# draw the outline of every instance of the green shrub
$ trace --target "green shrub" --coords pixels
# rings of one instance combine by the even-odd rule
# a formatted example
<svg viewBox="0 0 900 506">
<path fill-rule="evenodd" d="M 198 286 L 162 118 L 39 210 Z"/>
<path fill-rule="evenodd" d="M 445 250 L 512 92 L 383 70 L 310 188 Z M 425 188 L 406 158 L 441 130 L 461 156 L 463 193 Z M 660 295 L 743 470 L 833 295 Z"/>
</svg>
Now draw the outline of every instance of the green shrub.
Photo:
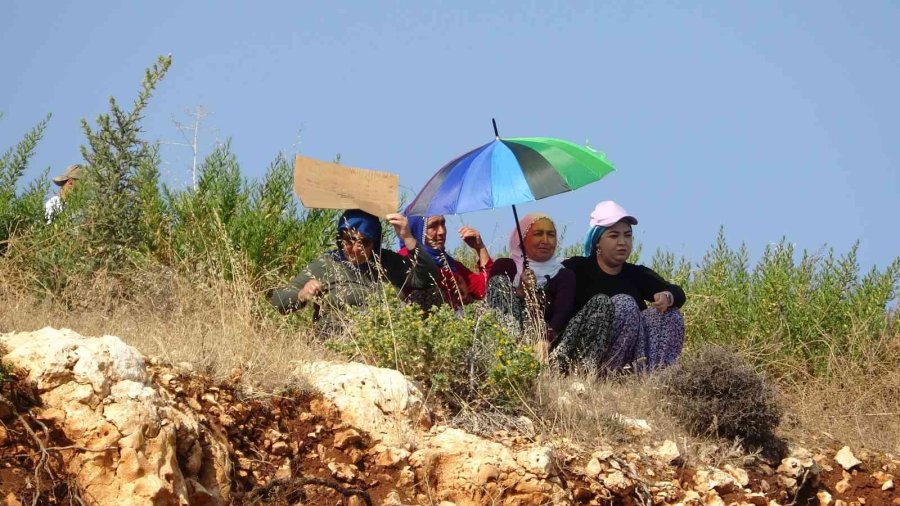
<svg viewBox="0 0 900 506">
<path fill-rule="evenodd" d="M 711 435 L 731 439 L 739 439 L 753 446 L 763 445 L 774 440 L 773 432 L 781 420 L 782 410 L 777 401 L 775 390 L 765 377 L 758 373 L 735 353 L 714 345 L 683 357 L 681 361 L 664 372 L 662 379 L 667 399 L 667 408 L 685 427 L 692 434 L 703 436 Z"/>
<path fill-rule="evenodd" d="M 829 375 L 832 356 L 848 357 L 859 362 L 886 337 L 898 332 L 896 321 L 888 318 L 887 307 L 895 300 L 900 279 L 900 257 L 881 271 L 874 267 L 864 276 L 860 276 L 857 254 L 858 244 L 854 245 L 848 253 L 838 258 L 830 248 L 816 255 L 805 251 L 798 255 L 792 244 L 785 239 L 766 248 L 757 264 L 751 268 L 746 245 L 734 250 L 725 242 L 724 232 L 720 231 L 715 245 L 689 274 L 684 260 L 676 266 L 674 257 L 658 254 L 651 266 L 680 284 L 688 294 L 689 301 L 683 309 L 688 342 L 693 345 L 726 344 L 737 347 L 760 363 L 768 364 L 780 375 L 810 374 Z"/>
<path fill-rule="evenodd" d="M 93 130 L 86 120 L 82 119 L 82 127 L 89 145 L 82 147 L 82 154 L 88 165 L 85 175 L 76 187 L 80 186 L 84 196 L 80 208 L 73 202 L 67 202 L 68 213 L 82 214 L 82 225 L 79 235 L 83 236 L 88 259 L 93 263 L 92 268 L 109 270 L 114 273 L 126 267 L 132 252 L 152 248 L 154 242 L 153 231 L 147 230 L 147 212 L 159 204 L 157 156 L 156 146 L 140 138 L 143 113 L 155 88 L 165 75 L 173 59 L 169 56 L 159 58 L 151 68 L 146 70 L 141 90 L 130 111 L 121 109 L 114 97 L 110 97 L 110 112 L 97 117 L 97 131 Z"/>
<path fill-rule="evenodd" d="M 196 272 L 211 271 L 214 276 L 230 280 L 233 274 L 230 259 L 236 252 L 246 259 L 253 278 L 266 283 L 274 283 L 294 273 L 334 244 L 337 210 L 300 210 L 292 190 L 293 171 L 286 158 L 279 153 L 261 182 L 242 180 L 240 167 L 228 141 L 216 147 L 200 166 L 197 189 L 165 190 L 172 227 L 170 234 L 171 254 Z"/>
<path fill-rule="evenodd" d="M 18 184 L 25 171 L 48 124 L 51 116 L 49 114 L 34 127 L 14 148 L 10 148 L 0 156 L 0 255 L 6 250 L 9 239 L 28 230 L 32 227 L 42 223 L 44 219 L 43 200 L 50 186 L 45 172 L 22 191 L 18 192 Z"/>
<path fill-rule="evenodd" d="M 383 292 L 373 296 L 367 307 L 350 310 L 350 341 L 331 345 L 351 357 L 363 360 L 373 365 L 396 369 L 422 383 L 452 406 L 489 404 L 509 408 L 517 404 L 523 392 L 527 390 L 539 372 L 539 363 L 533 358 L 531 347 L 519 342 L 505 331 L 492 311 L 469 305 L 460 317 L 449 305 L 443 305 L 426 316 L 418 305 L 402 303 L 392 287 L 386 287 Z"/>
</svg>

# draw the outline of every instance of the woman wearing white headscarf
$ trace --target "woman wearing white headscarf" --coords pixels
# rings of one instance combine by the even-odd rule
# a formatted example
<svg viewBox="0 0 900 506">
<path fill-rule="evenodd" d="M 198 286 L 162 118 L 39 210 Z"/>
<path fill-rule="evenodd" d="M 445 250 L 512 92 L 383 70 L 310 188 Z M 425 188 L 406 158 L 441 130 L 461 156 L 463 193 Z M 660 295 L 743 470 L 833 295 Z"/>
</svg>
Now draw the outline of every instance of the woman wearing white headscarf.
<svg viewBox="0 0 900 506">
<path fill-rule="evenodd" d="M 551 218 L 542 213 L 531 213 L 518 222 L 523 235 L 527 263 L 523 255 L 517 228 L 512 229 L 509 241 L 510 258 L 496 259 L 490 273 L 487 298 L 490 305 L 501 311 L 512 315 L 522 324 L 525 320 L 526 297 L 533 293 L 541 307 L 546 328 L 543 339 L 536 344 L 540 359 L 545 359 L 549 350 L 564 330 L 572 312 L 575 293 L 575 275 L 563 266 L 557 255 L 557 233 L 555 225 Z"/>
</svg>

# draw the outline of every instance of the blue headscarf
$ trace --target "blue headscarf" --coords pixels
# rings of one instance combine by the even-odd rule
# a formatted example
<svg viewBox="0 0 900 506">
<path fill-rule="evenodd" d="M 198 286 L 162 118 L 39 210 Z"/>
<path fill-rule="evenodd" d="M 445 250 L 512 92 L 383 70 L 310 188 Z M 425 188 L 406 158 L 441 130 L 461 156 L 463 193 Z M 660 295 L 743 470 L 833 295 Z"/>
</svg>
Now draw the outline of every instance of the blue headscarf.
<svg viewBox="0 0 900 506">
<path fill-rule="evenodd" d="M 409 216 L 408 221 L 410 232 L 417 241 L 421 249 L 423 250 L 434 260 L 435 264 L 443 268 L 447 268 L 453 272 L 456 272 L 455 264 L 451 256 L 443 249 L 438 249 L 431 246 L 426 239 L 425 234 L 425 224 L 428 218 L 421 216 Z M 399 243 L 401 248 L 405 246 L 402 238 Z"/>
<path fill-rule="evenodd" d="M 596 254 L 596 246 L 600 238 L 607 228 L 607 227 L 597 225 L 592 227 L 588 232 L 585 238 L 583 252 L 584 256 L 591 257 Z"/>
<path fill-rule="evenodd" d="M 351 209 L 346 211 L 338 218 L 337 229 L 337 249 L 332 253 L 333 259 L 341 261 L 347 261 L 340 243 L 342 232 L 346 230 L 354 230 L 373 242 L 373 251 L 376 255 L 381 253 L 381 243 L 382 229 L 380 220 L 377 217 L 359 209 Z M 359 270 L 364 271 L 368 270 L 368 264 L 354 266 Z"/>
</svg>

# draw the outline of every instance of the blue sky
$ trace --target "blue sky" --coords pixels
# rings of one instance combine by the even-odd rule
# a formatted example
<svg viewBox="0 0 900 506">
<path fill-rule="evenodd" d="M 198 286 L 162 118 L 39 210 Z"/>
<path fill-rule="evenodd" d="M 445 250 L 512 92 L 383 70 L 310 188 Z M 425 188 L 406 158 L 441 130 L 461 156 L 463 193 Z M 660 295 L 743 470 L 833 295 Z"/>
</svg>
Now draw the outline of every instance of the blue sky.
<svg viewBox="0 0 900 506">
<path fill-rule="evenodd" d="M 900 2 L 781 2 L 354 2 L 14 2 L 0 6 L 0 69 L 0 148 L 11 146 L 49 111 L 54 115 L 27 177 L 34 177 L 49 166 L 54 174 L 80 158 L 79 145 L 85 142 L 78 121 L 107 111 L 109 95 L 129 104 L 136 95 L 143 72 L 161 54 L 173 53 L 173 65 L 146 112 L 145 137 L 169 143 L 184 141 L 173 121 L 190 122 L 186 111 L 201 106 L 210 112 L 200 133 L 201 155 L 209 152 L 216 141 L 231 138 L 245 175 L 258 178 L 279 151 L 329 159 L 340 152 L 344 164 L 397 172 L 407 192 L 415 192 L 446 160 L 492 139 L 491 118 L 498 118 L 501 136 L 556 136 L 603 150 L 619 170 L 603 180 L 575 192 L 520 206 L 521 213 L 540 210 L 553 215 L 570 244 L 582 235 L 595 202 L 613 198 L 641 220 L 635 235 L 650 250 L 661 248 L 699 261 L 723 224 L 730 243 L 747 242 L 754 256 L 784 235 L 799 248 L 817 250 L 826 243 L 843 253 L 859 238 L 861 263 L 883 267 L 900 254 L 900 147 L 897 120 L 900 115 Z M 450 223 L 475 225 L 498 250 L 513 224 L 509 208 L 452 217 Z M 173 185 L 189 182 L 190 150 L 184 146 L 164 144 L 164 178 Z"/>
</svg>

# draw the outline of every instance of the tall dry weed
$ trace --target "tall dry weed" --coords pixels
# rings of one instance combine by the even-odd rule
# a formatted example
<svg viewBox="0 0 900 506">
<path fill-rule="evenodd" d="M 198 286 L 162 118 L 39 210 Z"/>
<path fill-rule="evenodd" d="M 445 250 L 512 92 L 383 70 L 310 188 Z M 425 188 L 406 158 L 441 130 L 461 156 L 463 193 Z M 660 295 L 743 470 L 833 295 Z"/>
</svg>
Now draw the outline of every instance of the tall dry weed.
<svg viewBox="0 0 900 506">
<path fill-rule="evenodd" d="M 260 316 L 269 310 L 249 281 L 239 279 L 228 282 L 218 279 L 199 280 L 166 268 L 156 267 L 134 272 L 133 281 L 143 295 L 111 302 L 109 294 L 116 292 L 104 286 L 103 276 L 95 276 L 90 284 L 82 285 L 77 309 L 54 303 L 51 298 L 38 299 L 27 291 L 4 290 L 0 302 L 0 332 L 27 331 L 45 327 L 70 328 L 83 335 L 116 335 L 148 356 L 158 357 L 171 364 L 189 368 L 219 380 L 238 380 L 257 389 L 272 391 L 289 386 L 301 386 L 291 374 L 298 361 L 326 358 L 332 355 L 315 341 L 310 331 L 288 319 Z"/>
</svg>

